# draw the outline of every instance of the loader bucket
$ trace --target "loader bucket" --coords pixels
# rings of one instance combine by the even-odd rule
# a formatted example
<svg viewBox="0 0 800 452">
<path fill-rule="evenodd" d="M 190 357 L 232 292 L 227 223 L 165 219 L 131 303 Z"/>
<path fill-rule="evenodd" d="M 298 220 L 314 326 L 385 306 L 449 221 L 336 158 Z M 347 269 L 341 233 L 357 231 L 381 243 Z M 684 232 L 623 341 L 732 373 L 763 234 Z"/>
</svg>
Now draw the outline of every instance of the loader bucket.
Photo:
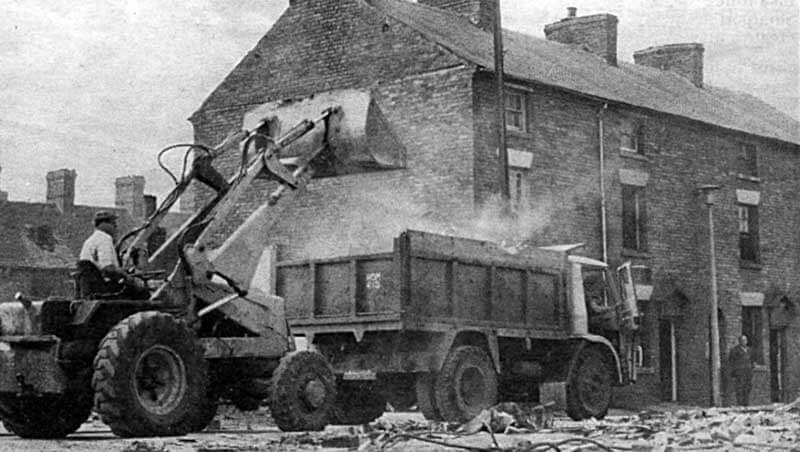
<svg viewBox="0 0 800 452">
<path fill-rule="evenodd" d="M 331 118 L 327 137 L 329 148 L 318 160 L 326 162 L 326 168 L 318 168 L 317 174 L 321 176 L 335 176 L 376 170 L 401 168 L 405 166 L 405 149 L 394 134 L 379 107 L 368 92 L 357 90 L 338 90 L 315 94 L 301 99 L 290 99 L 262 104 L 246 114 L 243 121 L 243 130 L 254 130 L 264 121 L 267 125 L 260 131 L 277 139 L 302 120 L 318 118 L 327 108 L 339 108 L 338 113 Z M 281 151 L 280 158 L 288 161 L 322 145 L 326 137 L 326 128 L 320 123 L 313 131 Z"/>
</svg>

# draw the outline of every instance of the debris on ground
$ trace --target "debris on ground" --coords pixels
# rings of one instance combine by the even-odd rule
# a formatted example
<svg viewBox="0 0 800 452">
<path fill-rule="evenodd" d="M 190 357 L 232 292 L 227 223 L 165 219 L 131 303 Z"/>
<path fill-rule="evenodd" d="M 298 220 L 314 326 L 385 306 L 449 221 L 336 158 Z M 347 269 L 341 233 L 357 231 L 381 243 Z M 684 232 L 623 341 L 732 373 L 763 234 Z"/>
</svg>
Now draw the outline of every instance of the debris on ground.
<svg viewBox="0 0 800 452">
<path fill-rule="evenodd" d="M 381 419 L 366 428 L 358 450 L 386 450 L 407 441 L 420 441 L 447 448 L 466 449 L 479 451 L 536 452 L 548 450 L 626 450 L 654 452 L 692 450 L 778 450 L 800 452 L 800 399 L 790 404 L 753 407 L 679 409 L 674 411 L 644 411 L 636 415 L 612 417 L 602 420 L 571 421 L 563 418 L 555 419 L 547 414 L 551 407 L 539 405 L 528 406 L 514 403 L 502 403 L 482 412 L 472 420 L 462 425 L 408 421 L 396 425 Z M 503 442 L 515 433 L 537 433 L 548 440 L 536 441 L 527 438 L 511 446 L 501 447 L 494 433 L 504 433 Z M 489 433 L 492 446 L 479 448 L 476 441 L 464 442 L 465 437 L 472 437 L 484 432 Z"/>
</svg>

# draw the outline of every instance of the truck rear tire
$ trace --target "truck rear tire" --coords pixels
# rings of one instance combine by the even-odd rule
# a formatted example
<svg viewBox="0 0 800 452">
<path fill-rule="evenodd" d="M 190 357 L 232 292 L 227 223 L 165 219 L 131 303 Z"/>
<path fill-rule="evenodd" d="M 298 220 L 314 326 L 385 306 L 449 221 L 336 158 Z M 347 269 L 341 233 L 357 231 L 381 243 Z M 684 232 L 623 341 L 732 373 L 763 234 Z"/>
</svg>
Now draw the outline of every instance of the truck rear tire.
<svg viewBox="0 0 800 452">
<path fill-rule="evenodd" d="M 386 399 L 384 395 L 378 391 L 377 385 L 372 382 L 356 382 L 351 381 L 345 382 L 337 386 L 337 403 L 334 411 L 335 415 L 335 422 L 344 425 L 357 425 L 366 424 L 371 422 L 383 415 L 386 405 Z"/>
<path fill-rule="evenodd" d="M 417 406 L 419 410 L 427 420 L 436 421 L 441 421 L 442 417 L 436 405 L 434 394 L 434 388 L 435 374 L 429 373 L 420 373 L 416 380 L 416 398 Z"/>
<path fill-rule="evenodd" d="M 496 404 L 498 392 L 497 375 L 492 362 L 490 358 L 482 348 L 475 346 L 458 346 L 449 353 L 435 382 L 435 397 L 436 405 L 443 419 L 449 422 L 466 422 L 479 414 L 483 410 Z"/>
<path fill-rule="evenodd" d="M 0 416 L 6 429 L 22 438 L 39 439 L 50 439 L 63 438 L 77 430 L 90 416 L 92 408 L 92 393 L 88 391 L 84 394 L 68 394 L 57 396 L 31 397 L 3 396 L 0 400 Z"/>
<path fill-rule="evenodd" d="M 336 400 L 336 380 L 332 368 L 320 353 L 309 351 L 296 351 L 288 354 L 282 358 L 272 377 L 271 386 L 270 408 L 273 419 L 282 431 L 316 431 L 324 429 L 334 414 L 334 407 Z"/>
<path fill-rule="evenodd" d="M 566 394 L 567 414 L 574 420 L 593 418 L 601 419 L 606 415 L 610 404 L 613 382 L 612 368 L 607 358 L 607 354 L 600 348 L 595 346 L 588 346 L 581 349 L 574 357 L 570 366 L 566 388 Z"/>
<path fill-rule="evenodd" d="M 202 430 L 208 422 L 212 402 L 208 396 L 208 365 L 194 332 L 182 321 L 169 314 L 152 311 L 135 313 L 119 322 L 101 341 L 94 363 L 94 373 L 92 383 L 95 393 L 95 409 L 116 436 L 134 437 L 182 435 L 192 431 Z"/>
</svg>

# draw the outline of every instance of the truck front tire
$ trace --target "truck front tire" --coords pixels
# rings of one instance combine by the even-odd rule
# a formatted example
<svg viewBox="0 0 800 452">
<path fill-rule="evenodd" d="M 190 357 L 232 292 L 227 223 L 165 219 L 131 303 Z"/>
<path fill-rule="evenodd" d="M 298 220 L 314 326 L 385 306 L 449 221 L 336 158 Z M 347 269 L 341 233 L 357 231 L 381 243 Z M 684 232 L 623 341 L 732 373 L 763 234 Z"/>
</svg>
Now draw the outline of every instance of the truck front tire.
<svg viewBox="0 0 800 452">
<path fill-rule="evenodd" d="M 482 348 L 475 346 L 459 346 L 450 351 L 434 384 L 434 394 L 437 408 L 443 419 L 449 422 L 465 422 L 478 415 L 483 410 L 495 405 L 497 401 L 498 389 L 497 375 L 490 357 Z"/>
<path fill-rule="evenodd" d="M 316 431 L 324 429 L 334 414 L 334 407 L 336 400 L 336 379 L 331 367 L 320 353 L 308 351 L 296 351 L 288 354 L 282 358 L 271 379 L 270 409 L 274 421 L 282 431 Z"/>
<path fill-rule="evenodd" d="M 201 430 L 208 421 L 212 402 L 208 396 L 208 383 L 207 363 L 195 334 L 183 321 L 165 313 L 148 311 L 134 314 L 119 322 L 101 341 L 94 363 L 94 373 L 92 383 L 95 393 L 95 409 L 115 434 L 122 437 L 183 435 L 189 432 Z"/>
<path fill-rule="evenodd" d="M 593 418 L 601 419 L 605 416 L 609 408 L 612 391 L 613 381 L 612 369 L 605 352 L 599 346 L 585 346 L 574 357 L 570 366 L 566 388 L 567 414 L 574 420 Z"/>
</svg>

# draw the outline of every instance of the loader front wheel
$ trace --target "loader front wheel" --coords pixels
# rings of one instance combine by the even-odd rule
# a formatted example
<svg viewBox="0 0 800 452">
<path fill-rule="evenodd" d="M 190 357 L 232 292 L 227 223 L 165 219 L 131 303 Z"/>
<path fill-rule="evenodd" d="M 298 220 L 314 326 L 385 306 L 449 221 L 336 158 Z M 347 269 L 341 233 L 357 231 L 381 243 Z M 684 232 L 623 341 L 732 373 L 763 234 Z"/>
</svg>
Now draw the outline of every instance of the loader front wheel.
<svg viewBox="0 0 800 452">
<path fill-rule="evenodd" d="M 282 358 L 271 379 L 271 387 L 270 408 L 273 419 L 282 431 L 322 431 L 332 418 L 336 397 L 336 380 L 332 368 L 321 354 L 309 351 L 296 351 L 288 354 Z"/>
<path fill-rule="evenodd" d="M 603 418 L 607 413 L 610 403 L 612 393 L 613 379 L 612 369 L 606 355 L 601 348 L 594 346 L 588 346 L 583 348 L 574 356 L 570 366 L 566 388 L 566 412 L 573 420 L 580 420 L 590 418 Z"/>
<path fill-rule="evenodd" d="M 450 422 L 465 422 L 478 415 L 481 411 L 490 407 L 496 403 L 498 394 L 498 386 L 497 375 L 490 357 L 482 348 L 475 346 L 458 346 L 449 353 L 435 382 L 434 393 L 437 407 L 444 420 Z"/>
<path fill-rule="evenodd" d="M 95 410 L 116 435 L 124 437 L 133 437 L 181 435 L 201 429 L 201 424 L 207 423 L 209 410 L 208 383 L 207 363 L 195 334 L 183 321 L 165 313 L 149 311 L 134 314 L 121 321 L 101 341 L 94 363 L 93 387 L 95 392 Z"/>
<path fill-rule="evenodd" d="M 76 431 L 88 418 L 91 413 L 92 405 L 92 397 L 90 392 L 37 397 L 32 396 L 18 397 L 16 395 L 4 396 L 0 399 L 0 416 L 5 427 L 10 431 L 23 438 L 38 439 L 51 439 L 62 438 Z"/>
</svg>

